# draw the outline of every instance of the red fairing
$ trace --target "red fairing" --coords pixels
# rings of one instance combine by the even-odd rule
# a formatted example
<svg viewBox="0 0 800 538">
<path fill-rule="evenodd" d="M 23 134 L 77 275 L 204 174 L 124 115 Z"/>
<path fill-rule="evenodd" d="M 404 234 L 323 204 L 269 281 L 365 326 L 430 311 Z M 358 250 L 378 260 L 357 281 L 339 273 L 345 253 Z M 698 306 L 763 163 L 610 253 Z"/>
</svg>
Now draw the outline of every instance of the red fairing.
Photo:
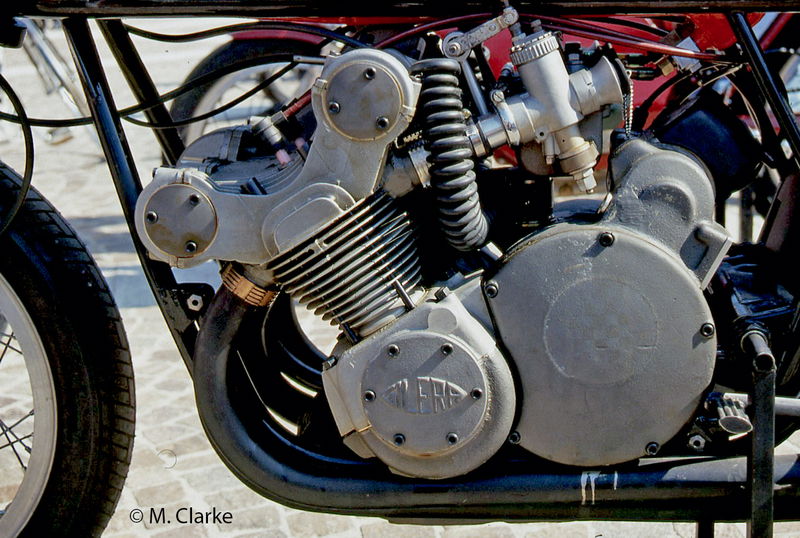
<svg viewBox="0 0 800 538">
<path fill-rule="evenodd" d="M 735 37 L 726 16 L 721 14 L 690 14 L 686 16 L 693 22 L 695 28 L 692 33 L 692 37 L 700 50 L 713 49 L 723 50 L 733 45 L 736 41 Z M 756 23 L 763 17 L 763 13 L 752 13 L 747 15 L 748 22 L 752 25 Z"/>
</svg>

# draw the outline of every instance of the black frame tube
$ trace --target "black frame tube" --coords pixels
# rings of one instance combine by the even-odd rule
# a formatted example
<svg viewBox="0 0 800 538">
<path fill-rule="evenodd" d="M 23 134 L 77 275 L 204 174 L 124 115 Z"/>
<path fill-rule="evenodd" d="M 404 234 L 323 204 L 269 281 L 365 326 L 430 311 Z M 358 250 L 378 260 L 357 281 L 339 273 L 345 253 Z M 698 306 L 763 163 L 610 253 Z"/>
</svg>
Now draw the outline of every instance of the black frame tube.
<svg viewBox="0 0 800 538">
<path fill-rule="evenodd" d="M 85 18 L 68 18 L 63 21 L 64 31 L 71 51 L 118 196 L 126 222 L 145 276 L 184 360 L 191 371 L 191 359 L 196 331 L 194 323 L 187 314 L 180 290 L 171 269 L 167 264 L 150 259 L 144 246 L 139 239 L 135 228 L 134 213 L 136 202 L 142 187 L 131 151 L 126 139 L 119 114 L 114 104 L 106 77 L 91 33 Z M 115 49 L 113 41 L 108 44 Z"/>
</svg>

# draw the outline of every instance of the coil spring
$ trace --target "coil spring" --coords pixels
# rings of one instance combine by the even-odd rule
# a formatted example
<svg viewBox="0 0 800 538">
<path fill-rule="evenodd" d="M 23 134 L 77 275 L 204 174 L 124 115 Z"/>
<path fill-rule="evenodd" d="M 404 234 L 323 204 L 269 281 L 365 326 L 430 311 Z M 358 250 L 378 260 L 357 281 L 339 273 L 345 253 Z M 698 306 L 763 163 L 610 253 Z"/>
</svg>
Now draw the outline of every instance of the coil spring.
<svg viewBox="0 0 800 538">
<path fill-rule="evenodd" d="M 348 335 L 366 336 L 413 308 L 413 303 L 420 294 L 420 267 L 414 228 L 407 214 L 399 208 L 393 198 L 379 191 L 330 224 L 317 235 L 271 261 L 268 267 L 273 271 L 275 279 L 293 297 L 333 325 L 340 325 Z"/>
<path fill-rule="evenodd" d="M 469 251 L 480 247 L 485 243 L 488 231 L 488 224 L 481 208 L 473 166 L 471 145 L 466 132 L 459 82 L 460 64 L 453 59 L 429 59 L 417 62 L 412 67 L 412 73 L 422 74 L 422 87 L 418 103 L 424 119 L 423 137 L 429 152 L 431 183 L 436 193 L 439 215 L 439 221 L 450 244 L 458 250 Z"/>
</svg>

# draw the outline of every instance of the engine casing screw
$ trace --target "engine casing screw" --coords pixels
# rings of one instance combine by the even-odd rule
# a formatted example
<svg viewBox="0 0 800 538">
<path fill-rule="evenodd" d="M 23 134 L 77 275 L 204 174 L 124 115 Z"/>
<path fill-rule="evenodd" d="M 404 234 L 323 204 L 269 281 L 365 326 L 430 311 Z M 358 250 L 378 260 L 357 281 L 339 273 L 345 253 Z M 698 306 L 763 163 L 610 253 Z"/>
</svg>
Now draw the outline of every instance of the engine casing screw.
<svg viewBox="0 0 800 538">
<path fill-rule="evenodd" d="M 396 357 L 400 352 L 400 347 L 395 344 L 390 344 L 387 348 L 387 353 L 389 357 Z"/>
<path fill-rule="evenodd" d="M 450 343 L 445 343 L 441 346 L 440 350 L 442 354 L 446 356 L 451 354 L 452 352 L 453 354 L 454 349 L 453 345 Z"/>
<path fill-rule="evenodd" d="M 657 454 L 660 448 L 660 445 L 656 442 L 651 442 L 646 445 L 645 449 L 645 453 L 650 456 L 653 456 Z"/>
<path fill-rule="evenodd" d="M 688 441 L 688 446 L 693 449 L 697 451 L 701 451 L 705 448 L 706 442 L 705 438 L 698 434 L 691 436 Z"/>
<path fill-rule="evenodd" d="M 615 238 L 613 234 L 609 232 L 602 232 L 599 237 L 599 242 L 601 246 L 605 247 L 609 247 L 613 245 Z"/>
<path fill-rule="evenodd" d="M 374 79 L 375 75 L 376 75 L 376 71 L 374 67 L 369 67 L 365 69 L 363 74 L 365 79 L 370 80 Z"/>
<path fill-rule="evenodd" d="M 713 324 L 711 323 L 705 323 L 701 326 L 700 331 L 701 335 L 707 338 L 709 338 L 715 334 L 715 328 Z"/>
<path fill-rule="evenodd" d="M 375 400 L 376 396 L 375 392 L 371 390 L 367 390 L 364 394 L 364 400 L 367 402 L 371 402 Z"/>
<path fill-rule="evenodd" d="M 516 445 L 520 443 L 521 439 L 521 435 L 516 431 L 514 431 L 509 434 L 508 438 L 508 442 L 511 444 Z"/>
<path fill-rule="evenodd" d="M 493 281 L 489 281 L 485 286 L 485 292 L 488 297 L 493 298 L 497 296 L 499 289 L 497 283 Z"/>
<path fill-rule="evenodd" d="M 191 194 L 189 197 L 189 203 L 194 206 L 198 205 L 200 203 L 200 199 L 199 195 L 195 194 Z"/>
<path fill-rule="evenodd" d="M 196 252 L 198 248 L 198 246 L 196 242 L 192 241 L 187 241 L 185 245 L 185 251 L 190 254 L 192 254 Z"/>
<path fill-rule="evenodd" d="M 376 127 L 381 130 L 384 130 L 388 128 L 389 124 L 389 120 L 385 116 L 381 116 L 376 119 Z"/>
<path fill-rule="evenodd" d="M 398 433 L 393 436 L 393 441 L 395 445 L 400 446 L 404 444 L 405 442 L 405 436 L 402 434 Z"/>
<path fill-rule="evenodd" d="M 472 398 L 476 400 L 480 399 L 483 395 L 483 391 L 479 388 L 474 388 L 470 393 Z"/>
<path fill-rule="evenodd" d="M 147 222 L 152 224 L 157 222 L 159 218 L 158 214 L 154 211 L 148 211 L 146 214 L 146 218 Z"/>
<path fill-rule="evenodd" d="M 331 101 L 328 105 L 328 109 L 331 114 L 337 114 L 340 112 L 341 108 L 339 103 L 335 101 Z"/>
<path fill-rule="evenodd" d="M 453 445 L 457 443 L 459 439 L 457 434 L 452 432 L 447 434 L 446 439 L 449 444 Z"/>
</svg>

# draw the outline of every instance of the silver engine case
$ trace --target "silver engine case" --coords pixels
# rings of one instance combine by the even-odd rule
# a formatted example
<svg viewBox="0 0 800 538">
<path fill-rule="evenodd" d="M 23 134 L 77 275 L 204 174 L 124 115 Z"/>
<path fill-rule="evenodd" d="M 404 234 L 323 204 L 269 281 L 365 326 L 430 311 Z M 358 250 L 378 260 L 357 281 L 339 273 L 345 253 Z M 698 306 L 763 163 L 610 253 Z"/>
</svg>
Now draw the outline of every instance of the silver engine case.
<svg viewBox="0 0 800 538">
<path fill-rule="evenodd" d="M 702 292 L 731 243 L 724 228 L 713 222 L 713 189 L 704 168 L 688 156 L 638 139 L 626 143 L 612 160 L 614 177 L 618 179 L 611 204 L 595 225 L 559 223 L 514 248 L 492 280 L 489 305 L 503 343 L 515 362 L 524 396 L 518 429 L 523 447 L 544 458 L 566 464 L 584 466 L 610 465 L 654 454 L 691 419 L 712 377 L 716 351 L 713 318 Z"/>
</svg>

